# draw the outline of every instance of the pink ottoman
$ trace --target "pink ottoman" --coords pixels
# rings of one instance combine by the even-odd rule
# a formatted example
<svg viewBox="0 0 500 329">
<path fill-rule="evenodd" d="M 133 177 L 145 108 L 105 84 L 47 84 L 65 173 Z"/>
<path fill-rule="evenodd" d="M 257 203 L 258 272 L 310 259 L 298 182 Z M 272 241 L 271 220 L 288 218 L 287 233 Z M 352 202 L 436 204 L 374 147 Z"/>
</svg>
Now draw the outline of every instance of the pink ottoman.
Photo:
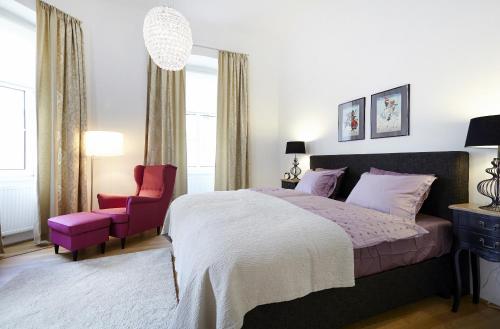
<svg viewBox="0 0 500 329">
<path fill-rule="evenodd" d="M 48 225 L 50 228 L 50 238 L 54 246 L 56 255 L 59 250 L 60 245 L 72 252 L 74 261 L 77 261 L 78 250 L 94 245 L 100 244 L 102 254 L 105 250 L 105 243 L 109 238 L 109 229 L 111 220 L 110 216 L 88 212 L 79 212 L 55 217 L 48 219 Z"/>
</svg>

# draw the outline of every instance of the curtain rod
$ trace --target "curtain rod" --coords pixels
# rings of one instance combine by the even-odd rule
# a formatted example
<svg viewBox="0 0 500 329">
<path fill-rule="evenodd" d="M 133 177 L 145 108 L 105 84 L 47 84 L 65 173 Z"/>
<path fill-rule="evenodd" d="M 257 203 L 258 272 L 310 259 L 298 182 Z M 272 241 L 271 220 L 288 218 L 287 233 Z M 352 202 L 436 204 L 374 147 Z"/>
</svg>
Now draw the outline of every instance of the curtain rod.
<svg viewBox="0 0 500 329">
<path fill-rule="evenodd" d="M 193 44 L 194 47 L 204 48 L 206 49 L 218 51 L 222 51 L 233 52 L 235 51 L 223 50 L 225 49 L 219 49 L 212 47 L 199 44 Z M 249 54 L 244 53 L 240 53 L 247 56 L 249 56 Z"/>
</svg>

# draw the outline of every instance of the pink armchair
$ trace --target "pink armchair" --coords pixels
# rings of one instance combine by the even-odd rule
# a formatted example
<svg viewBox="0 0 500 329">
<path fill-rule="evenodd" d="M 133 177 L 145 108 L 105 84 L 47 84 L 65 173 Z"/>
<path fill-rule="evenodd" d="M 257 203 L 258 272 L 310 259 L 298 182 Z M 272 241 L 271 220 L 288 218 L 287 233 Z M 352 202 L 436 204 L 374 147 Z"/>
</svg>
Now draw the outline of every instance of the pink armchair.
<svg viewBox="0 0 500 329">
<path fill-rule="evenodd" d="M 95 213 L 109 215 L 111 222 L 110 235 L 121 239 L 121 245 L 122 249 L 125 247 L 126 237 L 132 235 L 151 229 L 156 228 L 159 235 L 160 233 L 168 207 L 172 197 L 177 167 L 170 165 L 145 166 L 139 165 L 134 168 L 134 177 L 137 185 L 136 196 L 123 196 L 99 194 L 97 196 L 100 209 L 93 212 Z"/>
</svg>

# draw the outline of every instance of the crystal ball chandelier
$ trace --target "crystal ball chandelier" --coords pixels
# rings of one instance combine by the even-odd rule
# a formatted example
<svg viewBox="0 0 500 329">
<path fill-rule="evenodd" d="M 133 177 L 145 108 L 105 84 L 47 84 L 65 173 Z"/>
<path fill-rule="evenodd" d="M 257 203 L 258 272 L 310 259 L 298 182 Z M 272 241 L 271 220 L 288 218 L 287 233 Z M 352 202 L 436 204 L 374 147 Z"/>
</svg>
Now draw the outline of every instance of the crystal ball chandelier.
<svg viewBox="0 0 500 329">
<path fill-rule="evenodd" d="M 172 8 L 165 6 L 159 6 L 151 9 L 145 17 L 143 28 L 143 35 L 146 47 L 149 54 L 156 65 L 165 70 L 177 71 L 184 68 L 190 55 L 193 44 L 192 39 L 192 33 L 188 22 L 184 16 Z"/>
</svg>

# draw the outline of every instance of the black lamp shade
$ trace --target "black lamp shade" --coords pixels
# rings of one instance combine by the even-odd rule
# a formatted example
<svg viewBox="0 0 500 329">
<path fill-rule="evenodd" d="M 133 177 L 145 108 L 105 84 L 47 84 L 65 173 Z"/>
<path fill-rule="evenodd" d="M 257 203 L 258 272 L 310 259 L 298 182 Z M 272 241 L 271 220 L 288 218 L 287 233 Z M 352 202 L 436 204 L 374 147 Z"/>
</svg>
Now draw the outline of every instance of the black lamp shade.
<svg viewBox="0 0 500 329">
<path fill-rule="evenodd" d="M 289 141 L 291 142 L 287 142 L 286 149 L 286 154 L 305 154 L 305 143 L 302 141 Z"/>
<path fill-rule="evenodd" d="M 500 144 L 500 115 L 493 115 L 487 116 L 474 118 L 470 120 L 468 132 L 465 144 L 465 147 L 472 146 L 491 146 L 498 147 Z"/>
</svg>

